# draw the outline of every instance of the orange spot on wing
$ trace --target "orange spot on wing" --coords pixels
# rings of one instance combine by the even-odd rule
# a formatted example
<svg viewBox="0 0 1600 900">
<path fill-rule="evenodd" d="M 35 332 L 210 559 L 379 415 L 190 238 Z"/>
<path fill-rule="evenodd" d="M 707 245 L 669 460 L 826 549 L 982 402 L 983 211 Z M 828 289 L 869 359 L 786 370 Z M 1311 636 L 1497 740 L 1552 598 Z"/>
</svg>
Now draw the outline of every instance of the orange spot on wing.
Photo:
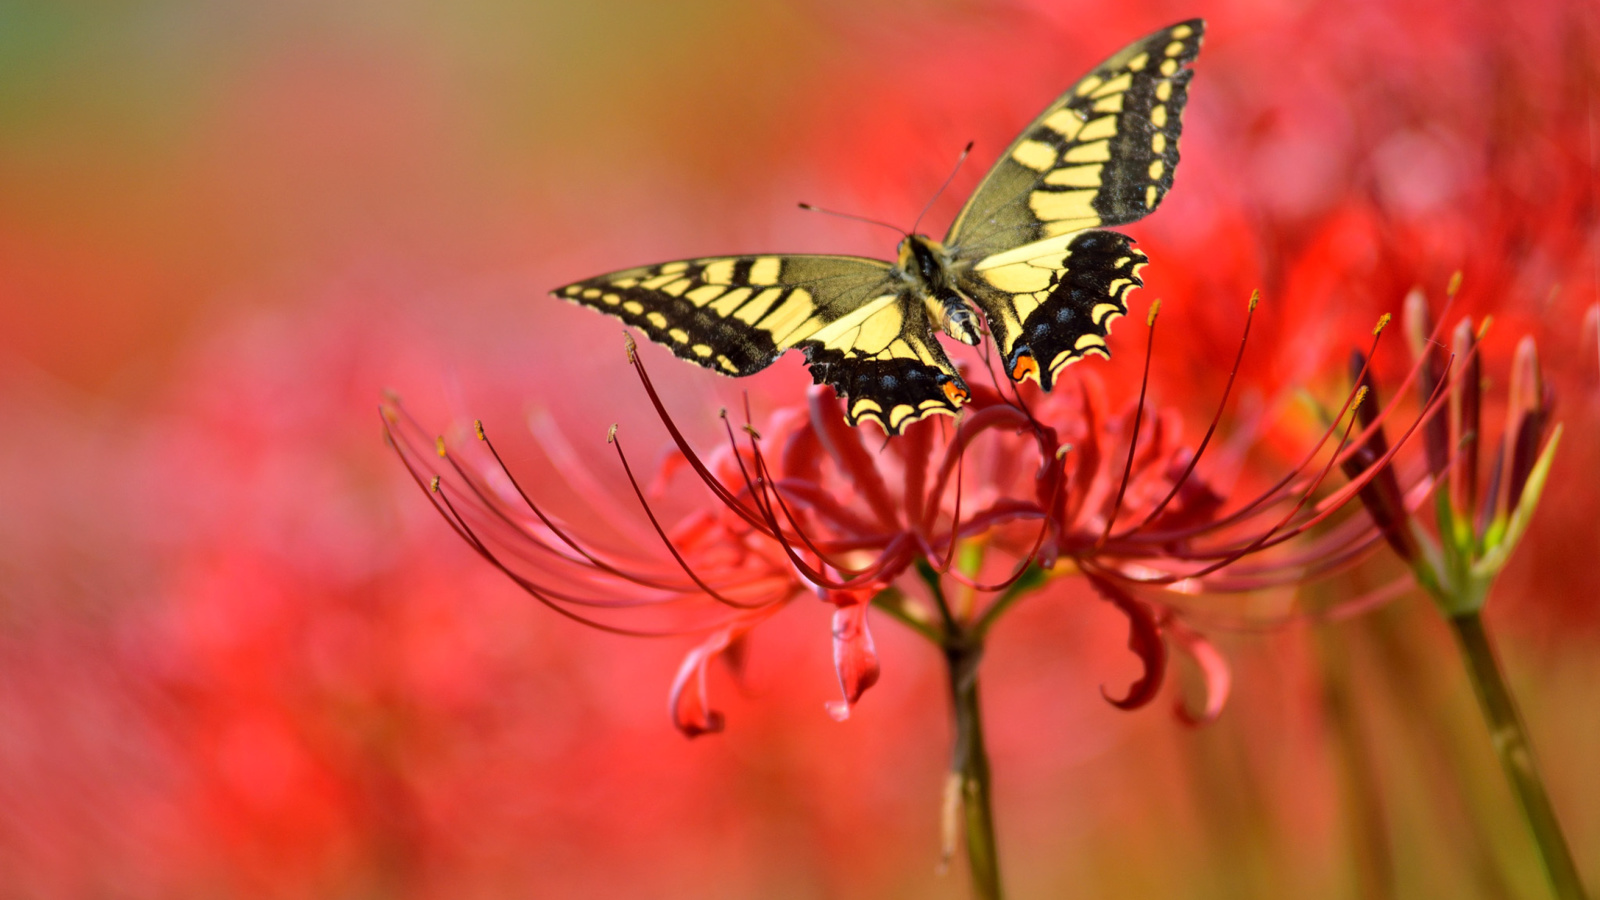
<svg viewBox="0 0 1600 900">
<path fill-rule="evenodd" d="M 969 394 L 963 387 L 952 380 L 943 384 L 942 387 L 948 399 L 953 405 L 958 406 L 965 402 L 969 399 Z"/>
<path fill-rule="evenodd" d="M 1019 356 L 1011 374 L 1014 381 L 1020 382 L 1027 377 L 1032 377 L 1037 381 L 1039 373 L 1039 369 L 1037 363 L 1030 353 L 1024 352 Z"/>
</svg>

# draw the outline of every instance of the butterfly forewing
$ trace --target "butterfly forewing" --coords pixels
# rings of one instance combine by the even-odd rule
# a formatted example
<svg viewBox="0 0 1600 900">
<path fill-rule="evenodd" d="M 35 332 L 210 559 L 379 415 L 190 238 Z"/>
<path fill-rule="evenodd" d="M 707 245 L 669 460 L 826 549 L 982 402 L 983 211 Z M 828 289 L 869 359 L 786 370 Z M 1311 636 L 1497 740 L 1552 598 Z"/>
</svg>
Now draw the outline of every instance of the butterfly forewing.
<svg viewBox="0 0 1600 900">
<path fill-rule="evenodd" d="M 958 259 L 976 260 L 1051 237 L 1099 226 L 1123 224 L 1138 220 L 1156 208 L 1171 185 L 1192 62 L 1199 51 L 1204 31 L 1204 21 L 1196 19 L 1165 28 L 1124 48 L 1059 97 L 1007 149 L 979 185 L 955 221 L 945 242 Z"/>
<path fill-rule="evenodd" d="M 908 294 L 888 263 L 852 256 L 766 255 L 685 260 L 615 272 L 558 288 L 553 294 L 619 318 L 684 359 L 731 376 L 750 375 L 765 368 L 791 347 L 803 350 L 816 382 L 829 384 L 849 399 L 847 413 L 852 425 L 862 419 L 876 420 L 890 433 L 930 412 L 954 412 L 966 391 L 958 375 L 934 339 L 924 306 Z"/>
<path fill-rule="evenodd" d="M 764 255 L 686 260 L 620 271 L 577 282 L 552 291 L 557 296 L 618 317 L 681 357 L 727 375 L 740 376 L 760 371 L 817 329 L 891 289 L 888 264 L 879 261 L 853 257 Z"/>
</svg>

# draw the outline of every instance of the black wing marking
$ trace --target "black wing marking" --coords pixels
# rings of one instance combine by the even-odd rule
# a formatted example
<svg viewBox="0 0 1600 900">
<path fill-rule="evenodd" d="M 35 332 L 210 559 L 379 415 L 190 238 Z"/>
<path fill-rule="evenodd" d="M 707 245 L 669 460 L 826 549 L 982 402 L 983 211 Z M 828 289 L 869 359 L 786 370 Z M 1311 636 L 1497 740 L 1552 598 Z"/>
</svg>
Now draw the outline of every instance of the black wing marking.
<svg viewBox="0 0 1600 900">
<path fill-rule="evenodd" d="M 788 349 L 829 322 L 895 288 L 886 262 L 856 257 L 763 255 L 685 260 L 625 270 L 591 278 L 558 288 L 551 294 L 621 319 L 682 358 L 729 376 L 747 376 L 767 367 Z"/>
<path fill-rule="evenodd" d="M 886 296 L 821 330 L 800 343 L 816 383 L 831 385 L 846 401 L 846 417 L 852 426 L 863 420 L 876 421 L 890 436 L 900 433 L 904 426 L 932 414 L 954 414 L 969 395 L 966 385 L 938 343 L 924 302 L 907 290 L 895 296 Z"/>
<path fill-rule="evenodd" d="M 1112 321 L 1127 312 L 1126 294 L 1143 283 L 1137 272 L 1148 260 L 1125 234 L 1107 231 L 1089 231 L 1024 247 L 990 260 L 958 275 L 958 288 L 973 298 L 984 312 L 1009 374 L 1016 382 L 1031 376 L 1047 391 L 1062 368 L 1090 354 L 1109 355 L 1105 339 Z"/>
</svg>

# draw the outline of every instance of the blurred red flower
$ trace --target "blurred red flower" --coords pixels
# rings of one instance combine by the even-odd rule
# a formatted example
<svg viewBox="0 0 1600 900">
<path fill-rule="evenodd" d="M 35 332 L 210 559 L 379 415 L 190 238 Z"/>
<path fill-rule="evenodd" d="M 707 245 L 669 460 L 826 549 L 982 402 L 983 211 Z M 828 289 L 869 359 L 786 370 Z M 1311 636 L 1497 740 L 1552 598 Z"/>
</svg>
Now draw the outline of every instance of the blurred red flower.
<svg viewBox="0 0 1600 900">
<path fill-rule="evenodd" d="M 639 420 L 631 378 L 616 374 L 612 326 L 534 296 L 568 277 L 648 259 L 739 250 L 882 251 L 850 226 L 786 211 L 797 198 L 908 222 L 965 141 L 978 139 L 969 178 L 1082 66 L 1131 36 L 1197 11 L 1137 3 L 1085 9 L 1038 2 L 873 10 L 818 1 L 803 10 L 575 7 L 548 21 L 530 7 L 367 11 L 119 9 L 114 14 L 37 8 L 18 18 L 0 163 L 0 296 L 16 320 L 0 380 L 0 778 L 0 893 L 32 897 L 657 895 L 939 896 L 928 858 L 941 755 L 926 747 L 941 674 L 919 664 L 901 630 L 876 628 L 871 649 L 892 672 L 848 729 L 813 715 L 828 646 L 800 603 L 772 604 L 788 624 L 757 629 L 686 662 L 676 642 L 623 641 L 559 623 L 472 554 L 440 548 L 443 531 L 372 438 L 371 398 L 400 386 L 420 411 L 480 409 L 488 422 L 520 423 L 533 403 L 579 428 Z M 1477 351 L 1485 372 L 1510 373 L 1518 337 L 1533 334 L 1565 433 L 1538 516 L 1498 581 L 1493 611 L 1536 694 L 1528 710 L 1548 772 L 1575 797 L 1593 795 L 1586 720 L 1600 607 L 1591 601 L 1600 442 L 1596 112 L 1600 35 L 1590 3 L 1418 2 L 1215 7 L 1187 118 L 1182 171 L 1160 214 L 1130 230 L 1151 258 L 1145 296 L 1167 299 L 1141 447 L 1109 544 L 1170 491 L 1187 429 L 1215 412 L 1240 332 L 1240 298 L 1258 286 L 1264 298 L 1229 408 L 1194 487 L 1241 499 L 1263 493 L 1326 428 L 1297 398 L 1340 396 L 1349 341 L 1419 284 L 1436 299 L 1450 272 L 1466 273 L 1455 316 L 1496 319 Z M 1206 733 L 1175 735 L 1093 700 L 1094 683 L 1124 677 L 1119 620 L 1101 603 L 1018 605 L 990 699 L 1001 811 L 1030 841 L 1013 845 L 1019 882 L 1038 895 L 1314 894 L 1347 886 L 1322 684 L 1310 664 L 1322 632 L 1217 638 L 1237 668 L 1231 712 Z M 1142 363 L 1125 321 L 1111 363 L 1033 408 L 1073 449 L 1046 549 L 1092 548 L 1121 475 Z M 1450 759 L 1403 729 L 1464 689 L 1412 668 L 1401 699 L 1360 681 L 1381 781 L 1426 787 Z M 1468 876 L 1437 884 L 1475 852 L 1455 811 L 1407 795 L 1387 812 L 1407 828 L 1399 892 L 1497 895 Z M 975 486 L 1043 510 L 1034 473 L 984 468 L 1003 444 L 1043 459 L 1033 436 L 987 430 L 967 452 L 928 538 L 937 552 L 960 494 L 964 520 L 993 505 Z M 661 723 L 660 696 L 681 665 L 680 717 L 709 725 L 717 681 L 696 713 L 703 663 L 747 659 L 749 702 L 724 741 L 683 742 Z M 748 382 L 767 468 L 789 479 L 778 436 L 813 430 L 794 365 Z M 1269 592 L 1247 602 L 1183 594 L 1183 619 L 1148 612 L 1176 646 L 1196 627 L 1278 621 L 1323 600 Z M 783 548 L 757 539 L 744 571 L 711 551 L 725 534 L 759 531 L 727 509 L 670 535 L 692 564 L 795 578 Z M 581 536 L 625 549 L 660 541 L 647 526 L 623 535 L 615 475 L 585 497 L 556 486 L 552 513 L 602 508 Z M 670 373 L 643 349 L 693 447 L 723 384 Z M 1039 532 L 1019 505 L 971 581 L 999 583 Z M 1178 560 L 1154 546 L 1159 562 L 1094 554 L 1141 603 L 1154 592 L 1120 581 L 1192 573 L 1217 558 Z M 733 492 L 756 460 L 744 437 L 706 465 Z M 1404 362 L 1382 351 L 1369 364 L 1387 398 L 1401 398 Z M 677 523 L 698 483 L 678 470 L 658 509 Z M 859 604 L 828 602 L 844 647 L 857 646 Z M 1096 415 L 1103 470 L 1086 467 L 1079 405 Z M 530 450 L 507 467 L 549 485 L 550 459 Z M 1420 441 L 1397 470 L 1404 497 L 1421 484 Z M 1360 677 L 1393 660 L 1384 644 L 1354 652 Z M 1593 813 L 1576 810 L 1574 846 L 1596 847 Z M 1489 385 L 1481 420 L 1503 423 L 1505 391 Z M 1394 581 L 1379 563 L 1350 576 L 1364 590 Z M 874 457 L 902 490 L 903 450 Z M 1081 579 L 1061 579 L 1055 597 L 1088 597 Z M 869 669 L 864 651 L 843 666 L 858 687 Z M 1214 574 L 1243 583 L 1256 557 Z M 815 450 L 829 484 L 850 478 Z M 629 424 L 630 454 L 656 449 Z M 664 552 L 653 573 L 687 579 Z M 820 514 L 784 493 L 810 529 Z M 1163 515 L 1209 502 L 1187 493 Z M 961 201 L 959 181 L 928 220 Z M 1515 872 L 1501 894 L 1533 891 Z"/>
</svg>

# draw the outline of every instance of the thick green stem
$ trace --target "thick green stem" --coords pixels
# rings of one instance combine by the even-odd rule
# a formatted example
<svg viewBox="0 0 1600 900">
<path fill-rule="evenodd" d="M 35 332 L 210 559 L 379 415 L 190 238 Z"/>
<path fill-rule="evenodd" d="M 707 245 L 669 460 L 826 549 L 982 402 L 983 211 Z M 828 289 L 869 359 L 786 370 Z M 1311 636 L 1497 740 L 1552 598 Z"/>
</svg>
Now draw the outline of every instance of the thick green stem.
<svg viewBox="0 0 1600 900">
<path fill-rule="evenodd" d="M 979 697 L 978 669 L 983 647 L 956 636 L 945 644 L 955 729 L 955 737 L 951 773 L 958 780 L 965 828 L 967 854 L 976 897 L 980 900 L 1000 900 L 1002 893 L 992 811 L 990 769 L 985 745 Z"/>
<path fill-rule="evenodd" d="M 1491 742 L 1525 815 L 1540 852 L 1556 897 L 1560 900 L 1587 900 L 1570 851 L 1535 763 L 1523 723 L 1498 663 L 1479 613 L 1472 611 L 1451 616 L 1449 621 L 1468 668 L 1484 716 L 1490 731 Z"/>
</svg>

